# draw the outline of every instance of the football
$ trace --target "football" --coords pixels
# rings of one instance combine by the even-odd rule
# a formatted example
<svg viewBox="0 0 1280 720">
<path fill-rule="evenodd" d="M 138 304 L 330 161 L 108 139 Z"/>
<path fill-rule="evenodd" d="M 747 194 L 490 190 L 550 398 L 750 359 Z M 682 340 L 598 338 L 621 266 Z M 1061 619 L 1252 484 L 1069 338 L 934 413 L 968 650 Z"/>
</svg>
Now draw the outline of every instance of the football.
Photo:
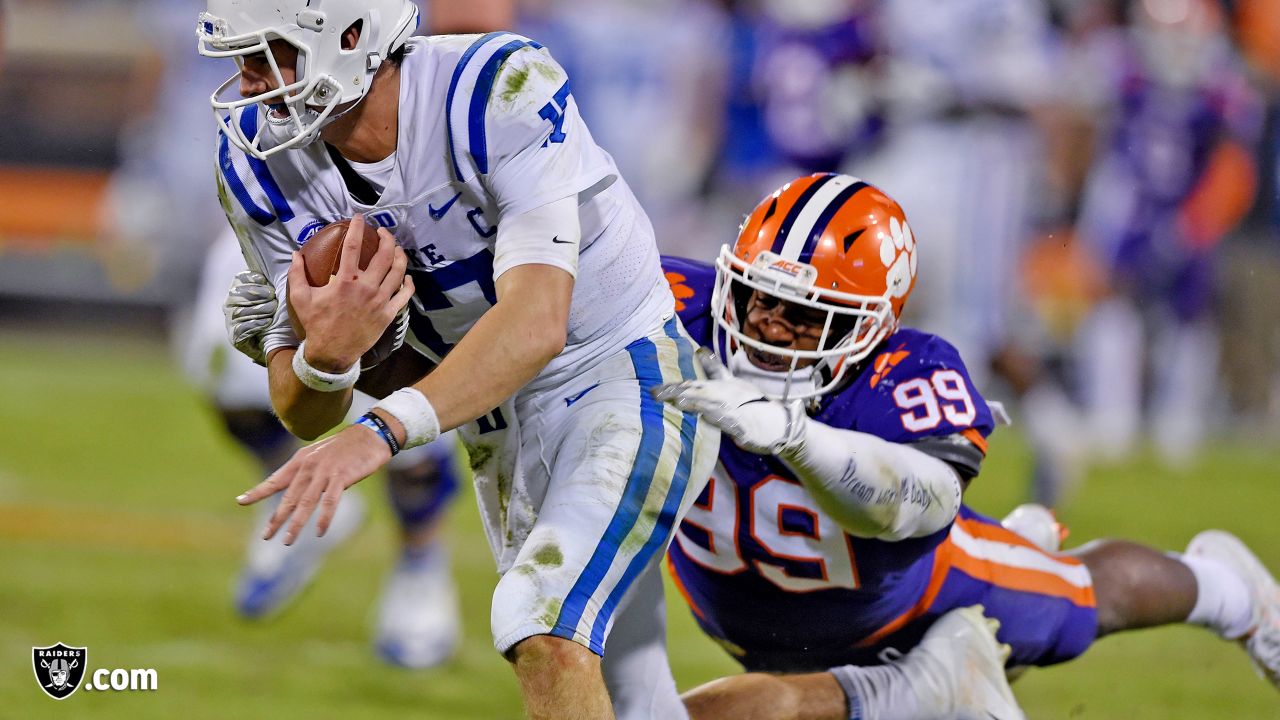
<svg viewBox="0 0 1280 720">
<path fill-rule="evenodd" d="M 351 220 L 345 219 L 330 223 L 317 231 L 303 243 L 300 250 L 308 283 L 313 287 L 324 287 L 338 270 L 343 242 Z M 396 323 L 392 322 L 373 346 L 361 358 L 361 369 L 370 369 L 386 359 L 396 348 Z M 367 268 L 379 245 L 377 227 L 366 221 L 358 265 L 361 270 Z M 295 321 L 294 330 L 301 336 L 301 330 Z"/>
<path fill-rule="evenodd" d="M 352 220 L 345 219 L 328 224 L 314 233 L 301 247 L 301 253 L 308 282 L 313 288 L 325 286 L 338 269 L 343 241 Z M 365 269 L 376 252 L 379 244 L 377 228 L 366 221 L 364 226 L 363 241 L 358 265 L 361 270 Z"/>
</svg>

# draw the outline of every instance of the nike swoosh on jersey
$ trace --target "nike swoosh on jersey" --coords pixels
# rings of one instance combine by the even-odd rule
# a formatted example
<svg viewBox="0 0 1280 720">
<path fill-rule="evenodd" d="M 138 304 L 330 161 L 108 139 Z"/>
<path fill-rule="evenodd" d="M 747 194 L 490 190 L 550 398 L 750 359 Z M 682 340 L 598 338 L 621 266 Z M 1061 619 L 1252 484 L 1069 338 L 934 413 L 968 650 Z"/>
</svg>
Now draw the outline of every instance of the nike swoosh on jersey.
<svg viewBox="0 0 1280 720">
<path fill-rule="evenodd" d="M 561 240 L 556 236 L 552 238 L 552 242 L 556 244 L 570 244 L 573 242 L 570 240 Z"/>
<path fill-rule="evenodd" d="M 429 203 L 428 212 L 432 219 L 438 221 L 442 219 L 452 206 L 461 196 L 461 191 L 455 195 L 438 209 Z"/>
<path fill-rule="evenodd" d="M 567 407 L 571 406 L 578 401 L 588 393 L 598 387 L 600 383 L 597 383 L 572 396 L 564 398 Z"/>
</svg>

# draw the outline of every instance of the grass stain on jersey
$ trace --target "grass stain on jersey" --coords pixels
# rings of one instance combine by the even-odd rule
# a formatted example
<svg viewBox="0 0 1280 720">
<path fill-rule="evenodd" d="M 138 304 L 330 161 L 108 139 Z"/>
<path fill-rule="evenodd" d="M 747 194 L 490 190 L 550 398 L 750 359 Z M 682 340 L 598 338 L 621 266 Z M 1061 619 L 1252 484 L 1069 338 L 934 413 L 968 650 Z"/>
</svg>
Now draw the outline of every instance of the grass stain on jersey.
<svg viewBox="0 0 1280 720">
<path fill-rule="evenodd" d="M 620 545 L 620 552 L 628 555 L 638 553 L 649 541 L 658 524 L 661 514 L 661 504 L 665 502 L 665 492 L 651 493 L 631 530 L 624 538 Z"/>
<path fill-rule="evenodd" d="M 536 550 L 533 555 L 533 562 L 540 566 L 551 568 L 560 567 L 563 563 L 563 554 L 561 550 L 557 545 L 548 543 L 543 545 Z"/>
<path fill-rule="evenodd" d="M 536 71 L 546 79 L 557 82 L 563 82 L 564 78 L 564 73 L 559 67 L 553 64 L 544 62 L 538 62 L 531 65 Z"/>
<path fill-rule="evenodd" d="M 510 476 L 499 469 L 496 473 L 497 491 L 497 497 L 499 505 L 499 512 L 505 519 L 509 505 L 512 486 L 512 482 Z M 513 530 L 509 523 L 507 525 L 507 534 L 506 539 L 509 544 L 513 539 Z"/>
<path fill-rule="evenodd" d="M 554 627 L 560 615 L 563 602 L 562 598 L 550 598 L 544 601 L 544 611 L 539 619 L 541 623 L 548 627 Z"/>
<path fill-rule="evenodd" d="M 484 466 L 494 454 L 494 447 L 487 444 L 477 444 L 468 448 L 469 465 L 470 469 L 474 474 L 480 468 Z"/>
<path fill-rule="evenodd" d="M 501 101 L 507 104 L 513 104 L 519 95 L 527 85 L 530 74 L 529 68 L 523 67 L 524 68 L 515 69 L 508 73 L 506 81 L 500 96 Z"/>
</svg>

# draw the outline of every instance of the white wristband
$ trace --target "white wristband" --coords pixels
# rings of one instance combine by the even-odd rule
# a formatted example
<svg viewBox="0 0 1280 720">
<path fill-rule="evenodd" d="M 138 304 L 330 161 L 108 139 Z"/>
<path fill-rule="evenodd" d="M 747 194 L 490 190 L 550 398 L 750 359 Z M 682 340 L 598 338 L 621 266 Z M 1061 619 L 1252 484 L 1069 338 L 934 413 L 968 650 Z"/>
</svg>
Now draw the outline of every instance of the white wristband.
<svg viewBox="0 0 1280 720">
<path fill-rule="evenodd" d="M 393 416 L 405 427 L 406 439 L 401 445 L 402 450 L 430 443 L 440 435 L 440 426 L 436 412 L 428 399 L 418 390 L 411 387 L 400 389 L 377 403 L 373 407 Z"/>
<path fill-rule="evenodd" d="M 356 363 L 344 373 L 337 374 L 320 371 L 311 366 L 305 359 L 305 339 L 297 348 L 292 360 L 292 366 L 295 374 L 302 383 L 309 388 L 321 392 L 333 392 L 353 387 L 360 375 L 360 362 Z"/>
</svg>

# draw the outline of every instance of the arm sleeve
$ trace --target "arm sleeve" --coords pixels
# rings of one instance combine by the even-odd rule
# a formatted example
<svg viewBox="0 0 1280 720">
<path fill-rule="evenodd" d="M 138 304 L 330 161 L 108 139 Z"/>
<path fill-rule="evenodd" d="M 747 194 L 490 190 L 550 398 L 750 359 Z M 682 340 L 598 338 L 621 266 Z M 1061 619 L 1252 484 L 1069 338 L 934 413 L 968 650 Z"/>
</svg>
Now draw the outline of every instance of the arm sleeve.
<svg viewBox="0 0 1280 720">
<path fill-rule="evenodd" d="M 581 229 L 576 200 L 572 197 L 566 197 L 503 221 L 499 226 L 495 247 L 494 274 L 495 280 L 512 267 L 528 264 L 545 264 L 560 268 L 576 278 Z"/>
<path fill-rule="evenodd" d="M 268 357 L 274 350 L 286 347 L 297 347 L 300 343 L 290 324 L 286 300 L 288 271 L 293 252 L 297 247 L 288 232 L 247 158 L 230 146 L 225 135 L 218 133 L 216 177 L 219 199 L 228 221 L 235 233 L 248 268 L 261 273 L 271 282 L 279 299 L 277 315 L 265 333 L 263 344 L 264 352 Z"/>
<path fill-rule="evenodd" d="M 616 180 L 616 171 L 608 154 L 596 145 L 577 108 L 567 74 L 545 48 L 533 41 L 511 33 L 492 33 L 477 40 L 460 59 L 455 70 L 448 101 L 450 155 L 455 175 L 462 180 L 479 175 L 498 204 L 500 223 L 566 197 L 575 197 L 580 205 Z"/>
<path fill-rule="evenodd" d="M 838 429 L 807 418 L 804 439 L 795 450 L 783 454 L 782 458 L 826 513 L 851 535 L 893 541 L 925 536 L 947 527 L 954 519 L 960 507 L 962 492 L 960 477 L 950 464 L 908 445 L 897 444 L 862 432 Z"/>
</svg>

